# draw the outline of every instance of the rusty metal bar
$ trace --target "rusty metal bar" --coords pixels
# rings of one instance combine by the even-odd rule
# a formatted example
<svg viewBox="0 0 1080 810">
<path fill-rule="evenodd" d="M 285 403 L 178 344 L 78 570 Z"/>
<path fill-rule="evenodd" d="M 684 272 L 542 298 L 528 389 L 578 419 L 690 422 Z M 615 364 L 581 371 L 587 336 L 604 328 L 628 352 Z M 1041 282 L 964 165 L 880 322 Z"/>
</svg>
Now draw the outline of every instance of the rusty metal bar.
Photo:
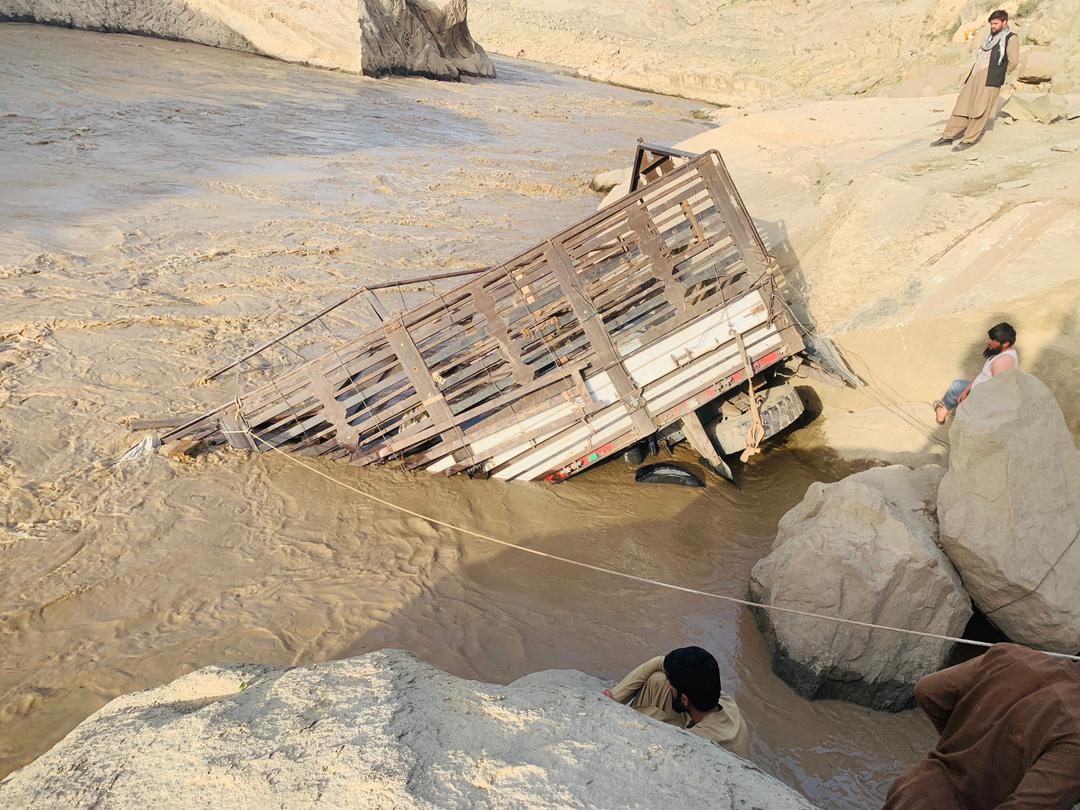
<svg viewBox="0 0 1080 810">
<path fill-rule="evenodd" d="M 292 335 L 349 301 L 372 290 L 385 289 L 447 279 L 480 274 L 489 271 L 491 267 L 484 267 L 470 270 L 431 275 L 365 286 L 322 310 L 286 332 L 263 344 L 246 355 L 204 377 L 202 381 L 209 382 Z"/>
<path fill-rule="evenodd" d="M 659 168 L 661 164 L 675 157 L 692 160 L 699 155 L 672 147 L 644 142 L 639 138 L 635 153 L 628 194 L 638 190 L 640 186 L 640 178 Z M 646 154 L 661 156 L 643 169 Z"/>
</svg>

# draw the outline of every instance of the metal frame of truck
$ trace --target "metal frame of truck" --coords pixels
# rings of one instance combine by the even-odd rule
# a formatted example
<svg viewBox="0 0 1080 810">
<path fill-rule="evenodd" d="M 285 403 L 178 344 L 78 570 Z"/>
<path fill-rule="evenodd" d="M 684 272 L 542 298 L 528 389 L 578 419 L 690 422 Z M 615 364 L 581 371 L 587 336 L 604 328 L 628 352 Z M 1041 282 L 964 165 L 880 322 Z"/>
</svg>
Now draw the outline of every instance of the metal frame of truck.
<svg viewBox="0 0 1080 810">
<path fill-rule="evenodd" d="M 360 464 L 390 462 L 446 475 L 462 472 L 506 479 L 561 481 L 680 420 L 686 437 L 708 457 L 696 411 L 761 371 L 803 350 L 803 337 L 775 286 L 774 265 L 718 153 L 690 154 L 642 144 L 635 160 L 635 191 L 515 257 L 354 338 L 243 393 L 235 401 L 190 420 L 161 437 L 165 443 L 187 438 L 260 451 L 268 448 Z"/>
</svg>

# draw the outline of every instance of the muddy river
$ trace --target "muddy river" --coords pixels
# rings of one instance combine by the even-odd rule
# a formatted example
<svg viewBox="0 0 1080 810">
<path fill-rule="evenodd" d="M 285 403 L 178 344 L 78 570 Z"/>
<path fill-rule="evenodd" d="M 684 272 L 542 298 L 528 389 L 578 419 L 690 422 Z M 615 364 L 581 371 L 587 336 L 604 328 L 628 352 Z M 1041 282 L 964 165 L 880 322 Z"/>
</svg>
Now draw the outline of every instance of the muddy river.
<svg viewBox="0 0 1080 810">
<path fill-rule="evenodd" d="M 627 163 L 636 137 L 671 143 L 701 130 L 687 102 L 583 82 L 539 67 L 501 59 L 499 81 L 446 84 L 417 79 L 376 81 L 178 43 L 15 25 L 0 26 L 0 662 L 0 776 L 34 758 L 109 699 L 214 662 L 310 663 L 388 646 L 404 648 L 455 674 L 503 683 L 538 668 L 576 668 L 608 679 L 671 647 L 697 642 L 718 654 L 725 683 L 750 720 L 757 763 L 826 808 L 874 807 L 894 775 L 933 742 L 930 726 L 914 712 L 888 716 L 841 703 L 803 701 L 776 678 L 750 616 L 743 609 L 611 578 L 480 543 L 366 502 L 279 457 L 248 458 L 232 450 L 179 461 L 158 455 L 113 469 L 106 464 L 141 437 L 125 427 L 132 419 L 195 411 L 234 397 L 238 375 L 197 386 L 194 380 L 365 282 L 471 267 L 505 258 L 592 210 L 598 200 L 585 186 L 592 173 Z M 768 551 L 779 516 L 799 500 L 808 484 L 847 472 L 815 455 L 778 446 L 744 471 L 740 490 L 711 479 L 706 490 L 634 486 L 631 467 L 615 461 L 561 486 L 444 480 L 386 470 L 324 466 L 339 479 L 455 523 L 540 549 L 701 589 L 742 596 L 752 564 Z"/>
</svg>

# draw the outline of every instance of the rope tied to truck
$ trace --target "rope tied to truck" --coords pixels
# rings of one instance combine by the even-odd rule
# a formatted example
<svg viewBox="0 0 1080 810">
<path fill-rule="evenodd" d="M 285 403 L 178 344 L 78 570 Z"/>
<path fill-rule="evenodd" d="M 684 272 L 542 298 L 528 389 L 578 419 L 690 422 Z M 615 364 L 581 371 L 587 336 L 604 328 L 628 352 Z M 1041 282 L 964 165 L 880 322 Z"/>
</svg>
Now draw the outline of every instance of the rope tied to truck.
<svg viewBox="0 0 1080 810">
<path fill-rule="evenodd" d="M 251 440 L 268 448 L 289 461 L 355 494 L 393 510 L 416 518 L 437 526 L 477 539 L 538 557 L 642 584 L 671 590 L 769 612 L 781 613 L 835 623 L 866 628 L 984 648 L 991 648 L 993 643 L 827 615 L 776 605 L 765 604 L 727 595 L 714 593 L 641 576 L 539 550 L 444 521 L 393 502 L 361 489 L 326 473 L 258 437 L 248 427 L 238 406 L 237 417 L 241 430 L 231 432 L 244 434 Z M 1079 662 L 1080 656 L 1051 652 L 1045 654 Z"/>
</svg>

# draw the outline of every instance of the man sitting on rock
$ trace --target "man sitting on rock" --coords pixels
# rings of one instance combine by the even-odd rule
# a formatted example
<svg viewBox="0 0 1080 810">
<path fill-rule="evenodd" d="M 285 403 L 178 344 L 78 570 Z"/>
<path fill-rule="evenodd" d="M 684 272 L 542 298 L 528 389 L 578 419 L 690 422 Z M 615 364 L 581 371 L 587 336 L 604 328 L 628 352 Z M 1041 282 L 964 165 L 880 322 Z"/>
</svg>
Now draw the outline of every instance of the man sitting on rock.
<svg viewBox="0 0 1080 810">
<path fill-rule="evenodd" d="M 604 695 L 624 704 L 631 702 L 634 709 L 648 716 L 685 729 L 696 735 L 712 741 L 745 758 L 750 759 L 749 734 L 738 707 L 733 699 L 722 691 L 718 665 L 715 658 L 703 648 L 692 646 L 673 650 L 665 656 L 653 658 L 632 671 L 612 689 L 604 690 Z"/>
<path fill-rule="evenodd" d="M 1014 346 L 1016 338 L 1016 331 L 1007 321 L 992 326 L 988 332 L 988 339 L 983 354 L 985 361 L 983 368 L 977 377 L 970 381 L 962 379 L 955 380 L 947 390 L 942 399 L 933 403 L 938 424 L 944 424 L 949 413 L 968 397 L 974 387 L 1002 373 L 1019 367 L 1019 358 Z"/>
<path fill-rule="evenodd" d="M 967 810 L 1056 808 L 1067 810 L 1080 800 L 1080 664 L 1013 644 L 997 644 L 980 657 L 922 678 L 915 687 L 915 697 L 940 734 L 938 743 L 925 759 L 899 776 L 888 793 L 884 810 Z"/>
</svg>

